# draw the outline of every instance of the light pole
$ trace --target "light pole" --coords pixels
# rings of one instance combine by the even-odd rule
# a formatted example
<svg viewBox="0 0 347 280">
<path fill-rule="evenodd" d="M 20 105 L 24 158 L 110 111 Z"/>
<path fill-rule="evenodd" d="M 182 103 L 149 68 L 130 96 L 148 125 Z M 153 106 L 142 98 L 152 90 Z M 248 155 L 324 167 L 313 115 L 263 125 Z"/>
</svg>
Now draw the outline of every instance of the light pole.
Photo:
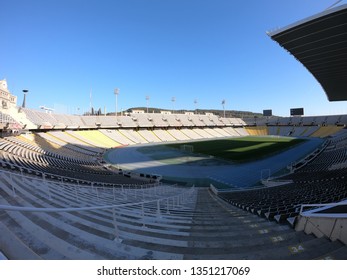
<svg viewBox="0 0 347 280">
<path fill-rule="evenodd" d="M 196 99 L 194 99 L 194 102 L 196 110 L 196 115 L 198 113 L 198 109 L 197 106 L 198 100 Z"/>
<path fill-rule="evenodd" d="M 29 91 L 30 90 L 25 89 L 23 90 L 22 90 L 24 95 L 22 107 L 23 108 L 27 107 L 26 106 L 26 96 Z"/>
<path fill-rule="evenodd" d="M 147 114 L 148 114 L 148 107 L 150 96 L 147 95 L 145 98 L 146 100 Z"/>
<path fill-rule="evenodd" d="M 175 104 L 176 98 L 174 97 L 173 96 L 171 100 L 173 103 L 173 114 L 175 110 Z"/>
<path fill-rule="evenodd" d="M 222 100 L 223 113 L 224 119 L 225 117 L 225 103 L 226 103 L 225 99 Z"/>
<path fill-rule="evenodd" d="M 118 100 L 119 88 L 115 88 L 114 91 L 116 103 L 115 104 L 115 114 L 117 118 L 118 113 L 117 115 L 118 104 Z"/>
</svg>

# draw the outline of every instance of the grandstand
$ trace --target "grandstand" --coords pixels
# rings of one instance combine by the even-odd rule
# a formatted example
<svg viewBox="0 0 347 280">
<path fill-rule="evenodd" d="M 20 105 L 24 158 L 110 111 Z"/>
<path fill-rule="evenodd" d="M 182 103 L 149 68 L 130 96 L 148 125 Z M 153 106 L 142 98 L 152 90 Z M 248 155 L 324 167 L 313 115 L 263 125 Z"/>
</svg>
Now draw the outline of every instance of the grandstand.
<svg viewBox="0 0 347 280">
<path fill-rule="evenodd" d="M 7 102 L 1 109 L 0 168 L 0 253 L 9 259 L 347 259 L 347 211 L 347 115 L 255 118 L 249 119 L 225 118 L 214 115 L 178 114 L 132 114 L 125 116 L 86 116 L 49 113 L 15 106 L 16 99 L 7 90 L 7 84 L 3 82 L 2 86 Z M 131 155 L 130 148 L 153 148 L 166 143 L 181 143 L 186 146 L 191 142 L 209 139 L 237 138 L 242 136 L 286 136 L 317 140 L 318 146 L 290 165 L 279 174 L 270 174 L 259 183 L 240 187 L 226 184 L 229 188 L 220 188 L 211 184 L 208 188 L 197 185 L 163 181 L 161 174 L 124 169 L 107 161 L 107 152 L 122 149 Z M 304 32 L 312 32 L 311 28 L 329 25 L 312 43 L 311 48 L 324 41 L 321 36 L 332 34 L 340 37 L 341 28 L 332 28 L 337 24 L 345 24 L 346 4 L 269 35 L 286 47 L 294 50 L 296 39 L 301 46 Z M 315 68 L 307 61 L 300 57 L 325 88 L 332 100 L 347 99 L 342 83 L 333 76 L 322 74 Z M 338 44 L 328 44 L 327 48 L 335 48 Z M 292 38 L 291 44 L 287 46 L 288 36 Z M 238 176 L 249 177 L 246 171 Z M 313 51 L 312 56 L 321 56 Z M 230 172 L 226 169 L 220 172 Z M 333 68 L 338 66 L 329 64 Z"/>
<path fill-rule="evenodd" d="M 43 129 L 49 119 L 34 119 L 35 111 L 27 109 L 16 114 L 26 114 L 29 123 L 35 124 L 35 128 L 24 130 L 20 136 L 8 136 L 1 139 L 1 225 L 3 234 L 0 241 L 2 253 L 11 259 L 228 259 L 282 259 L 345 258 L 346 247 L 341 240 L 330 241 L 325 235 L 319 238 L 291 229 L 300 215 L 301 205 L 343 201 L 347 196 L 345 175 L 347 139 L 345 116 L 338 116 L 339 123 L 331 124 L 330 115 L 318 118 L 303 117 L 293 126 L 287 118 L 276 118 L 276 122 L 258 119 L 256 124 L 249 120 L 219 119 L 212 123 L 198 116 L 191 116 L 199 125 L 177 125 L 178 120 L 189 121 L 187 115 L 173 114 L 164 127 L 161 116 L 153 114 L 151 124 L 143 127 L 128 121 L 128 117 L 120 116 L 116 122 L 114 117 L 73 116 L 76 121 L 75 125 L 64 124 L 64 131 L 51 122 L 49 128 Z M 238 137 L 246 135 L 266 135 L 308 137 L 321 137 L 325 139 L 325 144 L 313 159 L 306 159 L 291 166 L 292 172 L 275 180 L 266 180 L 266 184 L 279 184 L 279 186 L 227 192 L 214 189 L 162 184 L 154 174 L 137 174 L 112 167 L 103 160 L 102 156 L 105 151 L 119 147 L 166 143 L 187 142 L 199 140 Z M 51 119 L 68 120 L 72 116 L 52 114 Z M 312 181 L 312 173 L 317 174 Z"/>
</svg>

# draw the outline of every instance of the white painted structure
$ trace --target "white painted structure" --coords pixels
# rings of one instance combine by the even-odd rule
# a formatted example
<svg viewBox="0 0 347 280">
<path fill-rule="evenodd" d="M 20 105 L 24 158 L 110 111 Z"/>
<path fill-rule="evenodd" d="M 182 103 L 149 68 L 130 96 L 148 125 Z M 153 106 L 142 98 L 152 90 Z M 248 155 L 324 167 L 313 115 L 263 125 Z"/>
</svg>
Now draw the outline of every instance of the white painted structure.
<svg viewBox="0 0 347 280">
<path fill-rule="evenodd" d="M 17 97 L 11 94 L 9 90 L 8 91 L 7 82 L 5 78 L 4 80 L 0 80 L 0 108 L 2 109 L 6 109 L 11 108 L 16 106 L 17 102 Z"/>
</svg>

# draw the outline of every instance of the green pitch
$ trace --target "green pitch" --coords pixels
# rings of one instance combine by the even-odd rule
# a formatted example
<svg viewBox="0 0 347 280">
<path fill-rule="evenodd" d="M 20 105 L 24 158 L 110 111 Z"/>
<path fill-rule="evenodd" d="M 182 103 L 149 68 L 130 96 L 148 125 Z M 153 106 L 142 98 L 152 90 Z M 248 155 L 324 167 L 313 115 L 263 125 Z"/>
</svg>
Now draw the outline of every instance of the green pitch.
<svg viewBox="0 0 347 280">
<path fill-rule="evenodd" d="M 283 151 L 306 140 L 289 137 L 265 137 L 247 136 L 245 137 L 202 141 L 185 143 L 193 146 L 194 153 L 208 155 L 227 160 L 238 161 L 251 161 Z M 167 146 L 179 149 L 182 144 L 172 144 Z"/>
</svg>

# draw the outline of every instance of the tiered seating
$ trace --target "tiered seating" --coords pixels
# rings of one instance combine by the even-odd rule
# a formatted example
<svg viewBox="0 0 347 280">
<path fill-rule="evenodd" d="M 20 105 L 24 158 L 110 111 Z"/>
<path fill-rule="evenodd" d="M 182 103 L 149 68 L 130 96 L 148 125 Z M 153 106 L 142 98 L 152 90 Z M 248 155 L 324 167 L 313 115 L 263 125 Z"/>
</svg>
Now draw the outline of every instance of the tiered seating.
<svg viewBox="0 0 347 280">
<path fill-rule="evenodd" d="M 161 142 L 160 138 L 157 137 L 153 131 L 144 129 L 140 129 L 136 132 L 148 142 L 150 143 L 154 143 Z"/>
<path fill-rule="evenodd" d="M 152 120 L 155 128 L 156 127 L 167 127 L 168 125 L 167 118 L 166 120 L 166 115 L 158 114 L 151 114 L 150 117 Z"/>
<path fill-rule="evenodd" d="M 193 125 L 197 127 L 201 127 L 205 126 L 205 122 L 204 124 L 202 117 L 199 115 L 192 115 L 191 117 L 190 115 Z"/>
<path fill-rule="evenodd" d="M 38 126 L 38 127 L 42 125 L 43 121 L 46 121 L 42 119 L 32 110 L 26 109 L 27 108 L 22 108 L 21 111 L 25 113 L 27 118 L 34 124 Z"/>
<path fill-rule="evenodd" d="M 9 116 L 19 124 L 22 128 L 29 129 L 37 129 L 37 125 L 36 125 L 29 120 L 26 115 L 23 111 L 19 109 L 14 107 L 11 107 L 6 110 L 5 110 L 1 112 Z"/>
<path fill-rule="evenodd" d="M 345 147 L 347 143 L 346 144 L 347 138 L 347 130 L 345 129 L 341 130 L 339 132 L 335 134 L 333 138 L 330 139 L 330 145 L 334 145 L 334 147 Z"/>
<path fill-rule="evenodd" d="M 88 142 L 81 140 L 73 135 L 74 132 L 72 130 L 70 131 L 64 131 L 66 132 L 59 131 L 55 131 L 47 132 L 47 134 L 65 142 L 65 143 L 69 143 L 79 148 L 90 152 L 94 154 L 98 154 L 102 152 L 103 150 L 97 147 L 95 147 L 90 144 L 88 144 Z"/>
<path fill-rule="evenodd" d="M 322 175 L 326 175 L 323 173 L 328 170 L 333 169 L 333 170 L 345 167 L 347 167 L 343 164 L 347 163 L 347 130 L 345 129 L 339 132 L 335 137 L 330 139 L 323 152 L 319 153 L 312 162 L 299 169 L 298 169 L 296 173 L 305 173 L 307 174 L 313 172 L 323 172 Z"/>
<path fill-rule="evenodd" d="M 202 138 L 201 135 L 200 135 L 196 132 L 194 128 L 182 128 L 181 131 L 183 133 L 188 137 L 191 139 L 200 139 Z"/>
<path fill-rule="evenodd" d="M 88 142 L 95 146 L 102 148 L 112 148 L 120 146 L 120 143 L 117 142 L 113 140 L 104 134 L 97 130 L 88 130 L 86 131 L 77 131 L 74 133 L 75 135 L 78 134 L 78 135 L 83 137 L 83 138 L 88 140 Z"/>
<path fill-rule="evenodd" d="M 318 127 L 308 127 L 302 135 L 303 136 L 311 136 L 314 132 L 318 130 Z"/>
<path fill-rule="evenodd" d="M 95 124 L 97 121 L 95 116 L 91 117 L 87 116 L 88 117 L 83 117 L 86 122 L 82 122 L 82 116 L 70 115 L 50 113 L 45 112 L 26 108 L 19 109 L 24 112 L 30 121 L 35 124 L 39 127 L 46 127 L 50 124 L 52 127 L 63 128 L 68 127 L 73 128 L 84 127 L 88 126 L 89 127 L 96 127 Z"/>
<path fill-rule="evenodd" d="M 213 138 L 214 136 L 210 134 L 202 128 L 193 128 L 194 132 L 196 132 L 200 137 L 201 138 Z"/>
<path fill-rule="evenodd" d="M 182 129 L 169 129 L 166 131 L 176 139 L 182 141 L 186 140 L 190 140 L 192 138 L 190 138 L 185 134 L 180 130 Z"/>
<path fill-rule="evenodd" d="M 298 127 L 293 127 L 291 131 L 290 136 L 299 137 L 307 137 L 313 133 L 315 131 L 309 129 L 313 127 L 296 126 Z"/>
<path fill-rule="evenodd" d="M 132 119 L 136 122 L 137 122 L 138 126 L 144 128 L 149 127 L 153 127 L 153 123 L 152 122 L 149 114 L 131 114 Z"/>
<path fill-rule="evenodd" d="M 123 127 L 132 128 L 136 128 L 137 126 L 136 122 L 131 118 L 133 117 L 127 116 L 118 116 L 117 119 L 119 126 Z"/>
<path fill-rule="evenodd" d="M 214 127 L 213 129 L 216 133 L 222 137 L 230 137 L 231 135 L 226 131 L 222 128 L 218 127 Z"/>
<path fill-rule="evenodd" d="M 281 118 L 279 117 L 273 117 L 275 116 L 268 118 L 267 124 L 271 126 L 276 125 L 278 125 L 280 122 Z"/>
<path fill-rule="evenodd" d="M 120 129 L 119 128 L 119 132 L 127 138 L 131 140 L 132 141 L 137 144 L 142 143 L 148 143 L 148 141 L 135 131 L 132 130 Z"/>
<path fill-rule="evenodd" d="M 314 125 L 316 124 L 315 119 L 315 117 L 304 117 L 302 120 L 302 124 L 305 125 L 311 125 L 309 126 Z"/>
<path fill-rule="evenodd" d="M 205 130 L 206 132 L 214 137 L 218 138 L 223 137 L 224 137 L 224 135 L 220 133 L 219 132 L 219 131 L 213 128 L 204 128 L 204 132 Z"/>
<path fill-rule="evenodd" d="M 294 132 L 295 131 L 292 126 L 282 126 L 280 127 L 280 131 L 279 135 L 286 136 L 291 136 Z"/>
<path fill-rule="evenodd" d="M 80 127 L 81 128 L 86 127 L 86 124 L 82 121 L 81 116 L 75 115 L 74 115 L 55 114 L 54 113 L 54 118 L 60 123 L 64 124 L 70 128 L 72 128 L 71 129 Z"/>
<path fill-rule="evenodd" d="M 119 175 L 114 172 L 107 170 L 102 166 L 96 163 L 89 161 L 84 161 L 77 159 L 73 159 L 69 157 L 64 157 L 59 154 L 56 154 L 44 151 L 37 147 L 22 145 L 6 140 L 2 140 L 0 143 L 1 154 L 0 159 L 4 166 L 11 169 L 17 169 L 30 174 L 36 174 L 40 176 L 44 173 L 53 178 L 57 178 L 57 176 L 69 178 L 70 181 L 82 180 L 89 181 L 96 181 L 108 183 L 112 183 L 116 182 L 123 183 L 135 183 L 142 184 L 142 180 L 126 178 L 122 175 Z"/>
<path fill-rule="evenodd" d="M 180 118 L 180 115 L 172 114 L 168 114 L 169 115 L 165 115 L 164 119 L 165 117 L 166 120 L 168 124 L 168 126 L 173 127 L 181 127 L 182 125 Z"/>
<path fill-rule="evenodd" d="M 340 123 L 341 116 L 340 115 L 337 115 L 333 116 L 328 116 L 326 120 L 326 124 L 329 125 L 335 125 L 339 123 Z"/>
<path fill-rule="evenodd" d="M 291 174 L 281 177 L 280 180 L 292 181 L 292 183 L 275 187 L 265 188 L 243 191 L 237 191 L 226 193 L 222 193 L 220 196 L 234 205 L 250 211 L 261 216 L 265 216 L 269 219 L 275 219 L 280 222 L 285 221 L 290 217 L 296 217 L 299 212 L 300 205 L 303 204 L 329 203 L 338 202 L 347 198 L 347 167 L 341 166 L 341 163 L 347 162 L 347 131 L 345 130 L 338 134 L 322 152 L 316 156 L 313 160 Z M 332 166 L 337 167 L 333 170 L 329 170 Z M 338 144 L 340 148 L 336 148 Z"/>
<path fill-rule="evenodd" d="M 232 125 L 231 120 L 230 118 L 220 118 L 220 122 L 224 125 L 227 126 L 231 126 Z"/>
<path fill-rule="evenodd" d="M 122 119 L 124 118 L 120 116 L 117 118 L 114 116 L 106 116 L 101 115 L 97 116 L 81 116 L 82 121 L 83 121 L 89 129 L 89 127 L 91 128 L 104 127 L 104 128 L 113 127 L 111 128 L 119 127 L 121 122 L 121 118 Z"/>
<path fill-rule="evenodd" d="M 253 135 L 257 136 L 268 135 L 267 127 L 257 126 L 253 127 L 247 127 L 246 130 L 247 131 L 249 135 Z"/>
<path fill-rule="evenodd" d="M 240 135 L 234 128 L 230 127 L 224 127 L 223 130 L 231 136 L 240 136 Z"/>
<path fill-rule="evenodd" d="M 286 124 L 287 125 L 273 125 L 265 127 L 263 126 L 247 126 L 244 128 L 239 128 L 239 130 L 246 129 L 247 133 L 251 135 L 269 135 L 290 136 L 297 137 L 301 136 L 306 137 L 310 136 L 315 137 L 319 137 L 323 138 L 334 134 L 341 130 L 344 127 L 340 126 L 331 125 L 327 126 L 294 126 Z M 244 135 L 243 132 L 240 134 Z"/>
<path fill-rule="evenodd" d="M 13 236 L 24 245 L 25 250 L 24 255 L 30 251 L 30 257 L 53 259 L 91 259 L 138 258 L 146 254 L 146 250 L 134 245 L 133 253 L 126 244 L 115 243 L 114 239 L 129 239 L 136 240 L 133 232 L 136 228 L 141 229 L 143 225 L 147 225 L 142 230 L 144 234 L 154 232 L 148 226 L 155 223 L 155 218 L 160 214 L 157 210 L 161 211 L 164 216 L 167 210 L 173 211 L 177 208 L 185 209 L 180 205 L 189 198 L 187 191 L 181 188 L 167 186 L 132 188 L 93 188 L 63 183 L 52 182 L 47 180 L 43 181 L 28 177 L 21 177 L 1 172 L 0 184 L 1 200 L 0 204 L 13 205 L 19 205 L 15 200 L 20 201 L 20 206 L 42 208 L 58 208 L 64 211 L 50 212 L 18 212 L 14 211 L 2 212 L 1 227 L 6 229 L 7 235 Z M 10 258 L 22 259 L 22 251 L 11 250 L 12 246 L 5 246 L 10 248 L 6 252 Z M 82 207 L 90 207 L 90 211 L 79 211 L 69 212 L 68 209 Z M 171 255 L 163 253 L 153 256 L 158 258 Z M 163 226 L 170 226 L 170 222 L 162 221 Z M 126 206 L 108 207 L 103 205 L 122 205 Z M 171 200 L 160 200 L 164 197 L 172 197 Z M 14 192 L 17 199 L 13 199 Z M 128 202 L 133 203 L 127 207 Z M 183 192 L 187 197 L 182 197 Z M 111 210 L 115 209 L 114 215 Z M 22 236 L 25 231 L 26 237 Z"/>
<path fill-rule="evenodd" d="M 212 116 L 209 116 L 211 122 L 213 122 L 215 126 L 224 126 L 224 124 L 222 120 L 219 116 L 214 115 L 210 115 Z"/>
<path fill-rule="evenodd" d="M 265 118 L 243 118 L 243 121 L 249 126 L 265 126 L 267 123 L 267 119 Z"/>
<path fill-rule="evenodd" d="M 209 127 L 217 125 L 213 122 L 213 121 L 211 117 L 212 116 L 202 115 L 201 114 L 200 119 L 204 124 L 204 126 L 209 126 Z"/>
<path fill-rule="evenodd" d="M 90 158 L 86 159 L 83 157 L 81 157 L 79 153 L 68 150 L 63 147 L 49 143 L 40 137 L 36 135 L 30 139 L 31 138 L 26 138 L 22 136 L 14 137 L 8 137 L 2 140 L 3 142 L 7 141 L 24 148 L 41 154 L 50 156 L 65 160 L 74 162 L 82 164 L 93 164 Z M 27 155 L 21 154 L 22 157 Z"/>
<path fill-rule="evenodd" d="M 292 126 L 294 127 L 288 126 L 284 126 L 286 127 L 273 127 L 276 129 L 278 128 L 279 130 L 279 134 L 277 135 L 285 136 L 304 137 L 308 137 L 320 128 L 317 126 Z M 269 133 L 269 135 L 275 135 L 270 133 Z"/>
<path fill-rule="evenodd" d="M 291 118 L 291 124 L 295 126 L 300 125 L 302 124 L 303 118 L 304 117 L 295 116 Z"/>
<path fill-rule="evenodd" d="M 315 121 L 316 125 L 322 126 L 326 124 L 327 116 L 316 116 Z"/>
<path fill-rule="evenodd" d="M 11 259 L 310 259 L 326 257 L 337 258 L 346 250 L 342 243 L 329 241 L 325 238 L 318 238 L 295 231 L 285 226 L 278 226 L 213 198 L 207 189 L 184 189 L 172 186 L 163 186 L 144 188 L 88 188 L 76 185 L 46 181 L 43 183 L 35 178 L 12 176 L 1 172 L 0 179 L 0 205 L 19 206 L 26 206 L 29 211 L 1 210 L 1 229 L 0 246 L 7 257 Z"/>
<path fill-rule="evenodd" d="M 269 126 L 268 129 L 269 135 L 278 135 L 280 129 L 278 128 L 280 127 L 274 126 Z"/>
<path fill-rule="evenodd" d="M 299 213 L 301 204 L 316 204 L 337 202 L 347 197 L 347 178 L 339 177 L 341 178 L 332 179 L 327 177 L 309 182 L 299 181 L 282 186 L 245 191 L 226 193 L 220 195 L 222 198 L 234 205 L 258 215 L 263 216 L 270 220 L 276 219 L 279 222 L 284 222 L 290 217 L 296 217 Z"/>
<path fill-rule="evenodd" d="M 243 126 L 247 124 L 242 120 L 243 119 L 238 118 L 231 118 L 230 121 L 232 125 L 239 126 Z"/>
<path fill-rule="evenodd" d="M 117 170 L 113 171 L 105 168 L 104 166 L 99 164 L 94 157 L 85 158 L 82 156 L 72 157 L 71 153 L 67 155 L 61 153 L 60 149 L 43 149 L 45 146 L 39 146 L 34 142 L 31 144 L 21 140 L 23 138 L 17 138 L 12 137 L 1 140 L 0 145 L 1 154 L 0 157 L 3 167 L 41 176 L 45 174 L 51 178 L 65 177 L 70 181 L 76 181 L 80 180 L 87 181 L 96 181 L 106 183 L 114 183 L 116 182 L 126 184 L 143 184 L 143 179 L 127 173 L 125 176 Z M 78 150 L 74 150 L 74 154 L 78 154 Z"/>
<path fill-rule="evenodd" d="M 59 153 L 69 154 L 72 156 L 80 158 L 91 158 L 89 157 L 97 155 L 97 152 L 86 148 L 86 147 L 75 145 L 71 143 L 64 141 L 60 138 L 49 133 L 40 132 L 33 134 L 23 134 L 19 137 L 25 138 L 29 141 L 35 143 L 39 146 L 49 150 L 49 147 L 56 147 L 59 151 Z"/>
<path fill-rule="evenodd" d="M 101 124 L 99 125 L 104 128 L 113 127 L 111 128 L 119 127 L 119 123 L 118 125 L 117 120 L 115 117 L 116 116 L 98 116 L 98 121 L 99 121 L 98 125 Z"/>
<path fill-rule="evenodd" d="M 180 121 L 183 127 L 189 127 L 193 126 L 193 123 L 190 115 L 181 115 L 179 116 L 180 120 Z"/>
<path fill-rule="evenodd" d="M 242 127 L 236 127 L 235 130 L 240 136 L 245 136 L 249 135 L 246 129 Z"/>
<path fill-rule="evenodd" d="M 347 115 L 342 115 L 340 118 L 340 124 L 345 125 L 347 126 Z"/>
<path fill-rule="evenodd" d="M 10 258 L 79 259 L 148 259 L 298 259 L 346 256 L 347 248 L 340 243 L 295 232 L 287 224 L 279 226 L 256 215 L 280 222 L 297 217 L 300 204 L 336 202 L 347 198 L 347 133 L 340 124 L 346 120 L 342 117 L 313 117 L 307 120 L 303 117 L 277 118 L 270 127 L 260 120 L 253 123 L 254 127 L 246 127 L 244 121 L 236 118 L 219 119 L 215 116 L 159 115 L 161 114 L 110 117 L 106 116 L 72 116 L 52 114 L 48 117 L 42 112 L 26 111 L 41 129 L 46 121 L 56 129 L 64 125 L 78 130 L 44 132 L 0 139 L 0 250 L 6 252 Z M 180 187 L 144 185 L 149 181 L 113 170 L 97 162 L 105 148 L 146 143 L 250 135 L 264 135 L 269 134 L 280 135 L 329 137 L 327 146 L 312 161 L 281 179 L 291 182 L 281 186 L 223 193 L 219 194 L 225 201 L 212 196 L 207 189 L 189 191 Z M 2 204 L 50 209 L 42 212 L 32 209 L 28 212 L 5 208 Z M 305 249 L 295 256 L 290 249 L 297 246 Z M 86 128 L 108 128 L 96 130 L 81 130 L 82 126 Z M 8 240 L 17 241 L 10 246 Z"/>
<path fill-rule="evenodd" d="M 87 127 L 94 128 L 96 128 L 98 126 L 99 122 L 97 118 L 97 116 L 84 116 L 83 118 L 83 122 L 85 123 Z"/>
<path fill-rule="evenodd" d="M 341 126 L 334 126 L 328 125 L 330 126 L 322 126 L 316 131 L 312 134 L 311 133 L 311 137 L 321 137 L 321 138 L 329 136 L 334 134 L 340 131 L 340 130 L 344 128 Z"/>
<path fill-rule="evenodd" d="M 347 119 L 346 115 L 327 116 L 313 116 L 271 117 L 249 118 L 243 120 L 239 118 L 221 118 L 215 115 L 199 115 L 169 114 L 159 114 L 155 113 L 149 114 L 132 114 L 129 116 L 98 116 L 77 116 L 49 113 L 25 108 L 21 108 L 26 114 L 30 121 L 43 129 L 56 128 L 54 129 L 75 128 L 116 128 L 120 127 L 125 128 L 132 128 L 141 127 L 145 128 L 160 127 L 188 127 L 192 126 L 203 127 L 211 127 L 218 126 L 222 127 L 229 126 L 236 126 L 240 127 L 249 126 L 255 126 L 259 127 L 270 126 L 294 126 L 298 127 L 305 126 L 318 126 L 323 127 L 327 125 L 332 126 L 338 125 L 342 126 L 347 124 Z M 317 137 L 325 137 L 328 132 L 324 132 L 323 135 Z"/>
<path fill-rule="evenodd" d="M 126 137 L 118 130 L 111 130 L 101 129 L 99 131 L 115 141 L 123 145 L 131 145 L 135 143 L 135 142 Z"/>
<path fill-rule="evenodd" d="M 153 129 L 153 132 L 156 136 L 158 138 L 163 142 L 177 141 L 175 140 L 177 139 L 173 137 L 168 131 L 168 130 L 159 129 L 155 129 L 154 131 Z M 172 129 L 170 130 L 174 130 L 176 129 Z"/>
</svg>

